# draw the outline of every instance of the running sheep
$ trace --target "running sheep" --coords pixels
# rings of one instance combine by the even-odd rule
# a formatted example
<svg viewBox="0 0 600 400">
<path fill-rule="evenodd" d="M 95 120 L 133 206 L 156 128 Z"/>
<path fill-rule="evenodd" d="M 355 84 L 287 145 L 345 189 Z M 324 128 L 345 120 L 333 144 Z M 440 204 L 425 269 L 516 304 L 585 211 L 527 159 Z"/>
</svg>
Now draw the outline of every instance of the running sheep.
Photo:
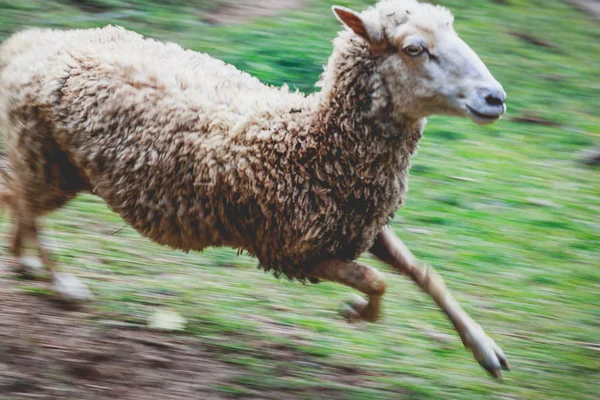
<svg viewBox="0 0 600 400">
<path fill-rule="evenodd" d="M 443 309 L 478 362 L 496 378 L 509 366 L 501 349 L 455 302 L 437 273 L 419 263 L 386 225 L 404 201 L 410 157 L 416 150 L 428 116 L 438 114 L 467 117 L 479 125 L 497 121 L 505 111 L 505 92 L 475 53 L 457 36 L 449 10 L 411 0 L 384 0 L 362 13 L 335 6 L 333 12 L 346 27 L 334 41 L 334 49 L 319 84 L 321 91 L 308 96 L 264 85 L 253 77 L 207 55 L 149 39 L 119 27 L 64 31 L 32 29 L 16 34 L 0 47 L 0 129 L 4 134 L 5 147 L 0 186 L 0 199 L 11 214 L 15 225 L 11 249 L 24 269 L 33 261 L 23 250 L 28 245 L 61 285 L 55 285 L 66 297 L 87 297 L 81 283 L 56 272 L 38 239 L 38 219 L 85 191 L 99 196 L 134 229 L 156 242 L 186 251 L 200 251 L 210 246 L 229 246 L 254 255 L 265 270 L 304 282 L 325 280 L 343 283 L 367 295 L 368 301 L 358 297 L 344 308 L 346 318 L 376 321 L 386 285 L 383 275 L 374 268 L 354 262 L 366 250 L 414 280 Z"/>
</svg>

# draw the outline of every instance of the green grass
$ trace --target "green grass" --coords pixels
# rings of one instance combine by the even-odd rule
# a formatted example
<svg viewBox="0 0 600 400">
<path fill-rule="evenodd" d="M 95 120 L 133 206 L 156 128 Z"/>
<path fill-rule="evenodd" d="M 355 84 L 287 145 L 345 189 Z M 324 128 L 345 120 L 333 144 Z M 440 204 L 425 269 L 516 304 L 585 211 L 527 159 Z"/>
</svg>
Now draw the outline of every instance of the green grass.
<svg viewBox="0 0 600 400">
<path fill-rule="evenodd" d="M 97 296 L 94 306 L 99 322 L 107 315 L 132 323 L 143 323 L 158 305 L 165 304 L 179 311 L 188 321 L 186 334 L 193 335 L 218 356 L 243 371 L 235 381 L 218 387 L 223 393 L 241 397 L 252 391 L 293 390 L 300 394 L 315 386 L 352 399 L 596 399 L 600 388 L 600 183 L 600 170 L 579 165 L 576 153 L 600 140 L 600 31 L 593 21 L 559 0 L 440 1 L 455 12 L 457 32 L 476 50 L 508 92 L 509 115 L 498 124 L 483 128 L 457 118 L 432 117 L 413 168 L 407 206 L 398 213 L 392 227 L 418 256 L 436 266 L 462 305 L 506 351 L 513 368 L 502 383 L 491 380 L 461 346 L 444 316 L 411 283 L 380 265 L 390 278 L 383 322 L 372 325 L 347 325 L 335 312 L 349 290 L 331 283 L 309 286 L 278 280 L 255 270 L 256 261 L 222 249 L 187 255 L 154 245 L 128 227 L 115 234 L 125 224 L 96 198 L 83 196 L 46 220 L 45 238 L 63 269 L 83 277 Z M 331 1 L 315 1 L 306 9 L 230 27 L 211 27 L 191 12 L 194 2 L 170 2 L 95 0 L 93 9 L 76 7 L 70 1 L 0 0 L 0 38 L 26 26 L 81 27 L 116 23 L 154 37 L 175 41 L 189 48 L 206 51 L 260 77 L 265 82 L 311 91 L 330 51 L 337 24 L 330 11 Z M 328 370 L 343 375 L 343 370 L 362 371 L 362 381 L 352 384 L 328 380 Z M 557 126 L 518 123 L 511 119 L 529 114 L 554 122 Z M 426 334 L 432 330 L 453 335 L 451 340 L 440 343 Z M 519 38 L 520 33 L 541 39 L 551 47 L 536 46 Z M 337 2 L 360 10 L 370 2 L 354 0 Z M 283 348 L 291 357 L 275 357 Z M 45 291 L 31 290 L 33 295 L 45 295 Z M 211 2 L 198 2 L 200 8 Z"/>
</svg>

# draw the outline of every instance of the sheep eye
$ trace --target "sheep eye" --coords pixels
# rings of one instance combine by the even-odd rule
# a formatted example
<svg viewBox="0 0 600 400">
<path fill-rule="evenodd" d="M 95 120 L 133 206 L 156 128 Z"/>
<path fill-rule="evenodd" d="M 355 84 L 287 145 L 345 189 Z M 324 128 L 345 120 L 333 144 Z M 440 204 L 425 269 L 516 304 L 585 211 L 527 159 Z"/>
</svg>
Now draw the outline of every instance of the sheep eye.
<svg viewBox="0 0 600 400">
<path fill-rule="evenodd" d="M 416 57 L 419 56 L 424 53 L 425 50 L 423 46 L 419 45 L 408 45 L 403 49 L 406 54 L 412 57 Z"/>
</svg>

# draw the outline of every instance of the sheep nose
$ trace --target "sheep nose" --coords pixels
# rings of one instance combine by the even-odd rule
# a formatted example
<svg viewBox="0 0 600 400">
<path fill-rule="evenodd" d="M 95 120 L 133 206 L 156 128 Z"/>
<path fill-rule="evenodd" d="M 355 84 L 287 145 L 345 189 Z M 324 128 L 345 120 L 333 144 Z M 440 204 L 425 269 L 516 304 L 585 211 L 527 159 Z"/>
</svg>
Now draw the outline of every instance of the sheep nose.
<svg viewBox="0 0 600 400">
<path fill-rule="evenodd" d="M 496 89 L 494 90 L 490 90 L 487 94 L 485 98 L 486 102 L 489 106 L 503 106 L 506 100 L 506 95 L 504 91 L 502 90 Z"/>
</svg>

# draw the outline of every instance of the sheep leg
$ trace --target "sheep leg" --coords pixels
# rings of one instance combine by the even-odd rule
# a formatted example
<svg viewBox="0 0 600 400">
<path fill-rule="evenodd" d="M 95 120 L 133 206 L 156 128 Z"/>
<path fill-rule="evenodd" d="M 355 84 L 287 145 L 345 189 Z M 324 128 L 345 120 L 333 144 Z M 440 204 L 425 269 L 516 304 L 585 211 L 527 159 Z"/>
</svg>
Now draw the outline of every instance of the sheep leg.
<svg viewBox="0 0 600 400">
<path fill-rule="evenodd" d="M 16 220 L 14 226 L 15 224 L 14 230 L 10 244 L 10 250 L 13 256 L 18 258 L 21 256 L 22 252 L 23 240 L 21 227 Z"/>
<path fill-rule="evenodd" d="M 442 277 L 429 266 L 422 266 L 399 238 L 389 229 L 385 229 L 377 238 L 375 244 L 370 250 L 376 257 L 392 266 L 396 270 L 410 277 L 425 292 L 431 296 L 436 303 L 448 316 L 460 336 L 465 347 L 471 349 L 477 361 L 492 375 L 497 378 L 501 378 L 500 368 L 509 370 L 509 365 L 503 352 L 499 347 L 483 330 L 462 308 L 447 289 Z"/>
<path fill-rule="evenodd" d="M 10 147 L 9 155 L 0 155 L 0 203 L 10 211 L 14 220 L 14 231 L 10 247 L 12 252 L 18 261 L 21 272 L 26 273 L 32 271 L 46 269 L 51 274 L 52 288 L 64 300 L 86 300 L 91 298 L 91 294 L 85 285 L 72 275 L 57 272 L 51 259 L 39 240 L 37 222 L 40 217 L 59 208 L 81 191 L 89 189 L 89 184 L 52 139 L 47 127 L 43 122 L 36 119 L 37 115 L 32 115 L 27 120 L 9 127 L 6 133 L 7 140 L 17 143 Z"/>
<path fill-rule="evenodd" d="M 13 255 L 17 258 L 19 267 L 19 272 L 24 275 L 27 275 L 42 270 L 46 264 L 44 262 L 44 258 L 40 252 L 40 257 L 23 254 L 23 248 L 29 243 L 34 243 L 36 247 L 39 247 L 39 242 L 35 220 L 20 217 L 15 215 L 14 231 L 12 237 L 10 248 Z"/>
<path fill-rule="evenodd" d="M 39 271 L 45 268 L 53 278 L 55 274 L 54 265 L 45 249 L 42 245 L 39 238 L 37 222 L 35 217 L 24 217 L 16 215 L 15 220 L 15 227 L 11 244 L 11 250 L 13 254 L 18 260 L 21 273 L 26 274 Z M 31 245 L 35 255 L 31 255 L 23 254 L 23 248 L 28 245 Z"/>
<path fill-rule="evenodd" d="M 20 272 L 26 274 L 30 272 L 45 268 L 50 274 L 52 282 L 52 289 L 61 299 L 69 301 L 86 301 L 92 298 L 91 292 L 81 281 L 71 274 L 61 273 L 56 271 L 55 266 L 47 251 L 42 245 L 39 238 L 37 226 L 35 218 L 29 218 L 17 217 L 11 249 L 19 261 Z M 31 243 L 39 256 L 32 256 L 22 255 L 23 246 Z"/>
<path fill-rule="evenodd" d="M 373 322 L 379 318 L 381 306 L 381 298 L 385 291 L 387 285 L 382 275 L 377 269 L 359 264 L 354 262 L 346 262 L 339 260 L 332 260 L 321 263 L 314 272 L 316 278 L 329 281 L 336 282 L 349 286 L 363 293 L 368 296 L 368 301 L 358 296 L 343 307 L 342 314 L 349 320 L 361 319 L 366 321 Z"/>
</svg>

